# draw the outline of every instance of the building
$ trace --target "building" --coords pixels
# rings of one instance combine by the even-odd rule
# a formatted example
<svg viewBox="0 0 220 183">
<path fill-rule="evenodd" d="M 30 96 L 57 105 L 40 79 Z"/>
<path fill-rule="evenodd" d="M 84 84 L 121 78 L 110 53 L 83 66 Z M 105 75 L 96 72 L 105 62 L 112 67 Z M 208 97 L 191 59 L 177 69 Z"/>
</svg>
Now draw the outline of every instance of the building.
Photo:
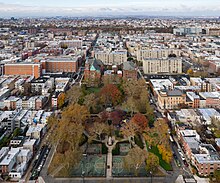
<svg viewBox="0 0 220 183">
<path fill-rule="evenodd" d="M 56 86 L 55 91 L 56 92 L 64 92 L 68 89 L 70 78 L 56 78 L 55 81 L 55 88 Z"/>
<path fill-rule="evenodd" d="M 10 150 L 4 158 L 0 163 L 1 171 L 2 174 L 11 172 L 15 164 L 16 164 L 17 158 L 18 155 L 20 150 L 18 149 L 20 148 L 11 148 Z"/>
<path fill-rule="evenodd" d="M 176 36 L 189 35 L 198 35 L 204 33 L 206 33 L 206 30 L 201 28 L 202 27 L 180 27 L 178 28 L 174 28 L 173 30 L 173 34 L 178 35 Z"/>
<path fill-rule="evenodd" d="M 61 42 L 60 40 L 60 45 L 61 47 L 74 48 L 82 48 L 82 40 L 62 40 Z"/>
<path fill-rule="evenodd" d="M 185 104 L 186 98 L 186 94 L 185 94 L 179 90 L 160 90 L 158 93 L 158 103 L 160 108 L 163 109 L 176 109 L 180 107 L 180 105 Z"/>
<path fill-rule="evenodd" d="M 175 49 L 142 49 L 137 51 L 137 60 L 139 61 L 143 61 L 143 60 L 152 58 L 156 59 L 167 58 L 171 55 L 178 57 L 182 56 L 181 55 L 181 50 Z"/>
<path fill-rule="evenodd" d="M 220 120 L 220 114 L 216 109 L 210 108 L 205 108 L 201 109 L 202 108 L 198 109 L 198 113 L 199 112 L 201 117 L 206 125 L 208 125 L 212 124 L 212 120 L 218 120 L 216 121 Z"/>
<path fill-rule="evenodd" d="M 123 79 L 130 79 L 137 80 L 137 69 L 134 64 L 133 62 L 124 62 L 123 65 Z"/>
<path fill-rule="evenodd" d="M 39 63 L 27 63 L 23 62 L 21 63 L 17 63 L 5 64 L 4 67 L 4 75 L 11 75 L 28 76 L 34 76 L 35 78 L 39 78 L 41 75 L 42 71 L 41 64 Z"/>
<path fill-rule="evenodd" d="M 30 126 L 29 127 L 26 133 L 26 136 L 32 138 L 37 139 L 41 139 L 41 138 L 45 132 L 45 125 L 42 124 L 39 124 Z"/>
<path fill-rule="evenodd" d="M 183 59 L 179 58 L 171 57 L 173 58 L 161 59 L 154 59 L 156 58 L 144 59 L 143 62 L 143 68 L 144 74 L 151 74 L 168 73 L 170 74 L 175 73 L 182 73 L 182 60 Z"/>
<path fill-rule="evenodd" d="M 81 57 L 72 57 L 68 56 L 70 57 L 53 57 L 43 60 L 39 61 L 42 63 L 42 72 L 43 74 L 48 73 L 68 72 L 78 72 L 78 68 Z"/>
<path fill-rule="evenodd" d="M 56 92 L 52 95 L 51 100 L 51 108 L 53 109 L 57 109 L 58 105 L 58 98 L 60 94 L 61 93 Z"/>
<path fill-rule="evenodd" d="M 206 104 L 206 107 L 210 107 L 219 108 L 220 106 L 220 92 L 200 92 L 199 95 L 201 99 L 205 100 Z"/>
<path fill-rule="evenodd" d="M 91 59 L 87 58 L 85 65 L 84 75 L 84 79 L 87 81 L 88 80 L 93 81 L 98 80 L 98 82 L 101 78 L 101 74 L 102 75 L 104 70 L 104 66 L 102 62 L 102 61 L 95 59 Z"/>
<path fill-rule="evenodd" d="M 200 97 L 193 92 L 186 92 L 186 105 L 191 108 L 199 108 L 200 106 Z"/>
<path fill-rule="evenodd" d="M 180 141 L 183 146 L 183 149 L 187 157 L 191 162 L 193 166 L 197 169 L 199 175 L 202 176 L 208 176 L 211 174 L 213 174 L 215 170 L 220 169 L 220 158 L 218 153 L 214 147 L 210 144 L 205 144 L 200 141 L 200 137 L 198 133 L 194 130 L 180 130 L 178 133 L 178 137 Z"/>
<path fill-rule="evenodd" d="M 95 50 L 95 58 L 102 61 L 104 65 L 120 65 L 125 62 L 127 61 L 127 50 L 118 50 L 112 51 L 106 50 L 102 51 L 104 50 Z"/>
<path fill-rule="evenodd" d="M 150 82 L 149 83 L 152 90 L 155 96 L 157 95 L 158 91 L 166 89 L 169 90 L 173 90 L 174 86 L 174 84 L 169 80 L 171 79 L 150 79 Z"/>
<path fill-rule="evenodd" d="M 201 124 L 202 120 L 202 118 L 200 114 L 194 109 L 181 109 L 180 111 L 176 111 L 175 114 L 175 115 L 177 119 L 176 121 L 179 121 L 185 123 L 189 123 L 193 125 L 196 124 Z"/>
<path fill-rule="evenodd" d="M 32 152 L 33 152 L 37 149 L 38 141 L 35 139 L 29 139 L 25 140 L 25 142 L 23 143 L 23 147 L 24 149 L 28 149 Z"/>
<path fill-rule="evenodd" d="M 16 136 L 18 137 L 14 137 L 14 138 L 10 140 L 10 145 L 14 147 L 18 147 L 19 146 L 24 142 L 25 138 L 24 136 Z"/>
</svg>

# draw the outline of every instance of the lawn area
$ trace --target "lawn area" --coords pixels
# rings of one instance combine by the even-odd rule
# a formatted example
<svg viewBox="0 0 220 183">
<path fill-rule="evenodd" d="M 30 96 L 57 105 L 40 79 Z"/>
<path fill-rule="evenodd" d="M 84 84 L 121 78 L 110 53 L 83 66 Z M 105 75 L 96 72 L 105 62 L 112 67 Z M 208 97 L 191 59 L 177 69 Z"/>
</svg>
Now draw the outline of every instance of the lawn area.
<svg viewBox="0 0 220 183">
<path fill-rule="evenodd" d="M 104 143 L 102 143 L 102 154 L 107 154 L 108 153 L 108 149 Z"/>
<path fill-rule="evenodd" d="M 86 89 L 88 92 L 89 93 L 98 93 L 100 90 L 100 88 L 96 87 L 90 87 Z"/>
<path fill-rule="evenodd" d="M 120 154 L 120 150 L 119 143 L 117 143 L 115 147 L 112 151 L 112 154 L 115 155 L 119 155 Z"/>
<path fill-rule="evenodd" d="M 159 152 L 158 148 L 156 146 L 152 146 L 150 150 L 149 147 L 147 143 L 146 144 L 149 152 L 150 152 L 156 155 L 156 157 L 157 155 L 159 159 L 159 163 L 162 168 L 167 171 L 171 171 L 172 169 L 172 168 L 171 164 L 170 164 L 166 162 L 162 159 L 162 156 Z"/>
</svg>

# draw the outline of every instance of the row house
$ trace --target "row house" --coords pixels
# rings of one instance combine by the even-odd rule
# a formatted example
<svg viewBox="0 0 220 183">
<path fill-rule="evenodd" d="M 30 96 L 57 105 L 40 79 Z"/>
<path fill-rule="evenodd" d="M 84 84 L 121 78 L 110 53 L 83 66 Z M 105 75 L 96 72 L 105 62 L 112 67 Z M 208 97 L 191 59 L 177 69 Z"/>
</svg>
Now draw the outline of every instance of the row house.
<svg viewBox="0 0 220 183">
<path fill-rule="evenodd" d="M 200 141 L 200 137 L 198 133 L 194 130 L 180 130 L 178 134 L 178 137 L 183 147 L 183 149 L 187 157 L 191 162 L 193 166 L 197 169 L 199 175 L 202 176 L 208 176 L 214 173 L 215 170 L 220 169 L 220 159 L 219 155 L 214 147 L 210 144 L 205 144 Z"/>
</svg>

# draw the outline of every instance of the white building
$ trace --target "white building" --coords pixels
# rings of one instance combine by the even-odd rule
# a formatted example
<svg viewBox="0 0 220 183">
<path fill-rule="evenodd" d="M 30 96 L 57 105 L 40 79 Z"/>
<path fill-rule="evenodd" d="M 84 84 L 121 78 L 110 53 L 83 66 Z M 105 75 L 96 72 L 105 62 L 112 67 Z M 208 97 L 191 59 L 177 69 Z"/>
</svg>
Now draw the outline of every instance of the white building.
<svg viewBox="0 0 220 183">
<path fill-rule="evenodd" d="M 167 73 L 171 74 L 174 73 L 182 73 L 182 59 L 178 58 L 170 58 L 166 59 L 145 59 L 143 62 L 143 68 L 144 74 L 150 74 Z"/>
</svg>

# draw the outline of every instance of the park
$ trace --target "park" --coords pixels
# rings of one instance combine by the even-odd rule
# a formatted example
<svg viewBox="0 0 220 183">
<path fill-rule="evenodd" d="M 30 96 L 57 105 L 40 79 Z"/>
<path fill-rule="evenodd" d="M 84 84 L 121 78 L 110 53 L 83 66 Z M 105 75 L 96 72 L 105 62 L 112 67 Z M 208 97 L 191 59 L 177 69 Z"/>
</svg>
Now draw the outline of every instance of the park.
<svg viewBox="0 0 220 183">
<path fill-rule="evenodd" d="M 172 170 L 171 162 L 172 158 L 172 152 L 170 148 L 169 141 L 168 126 L 163 119 L 156 119 L 149 103 L 148 94 L 148 90 L 142 80 L 134 81 L 128 81 L 120 80 L 116 83 L 107 83 L 95 88 L 83 86 L 79 87 L 75 86 L 68 91 L 60 102 L 60 106 L 67 104 L 63 109 L 60 119 L 53 117 L 48 121 L 48 126 L 55 131 L 51 137 L 51 143 L 56 149 L 50 165 L 47 172 L 55 177 L 104 177 L 108 178 L 117 177 L 143 177 L 155 175 L 163 176 L 162 170 L 167 171 Z"/>
</svg>

